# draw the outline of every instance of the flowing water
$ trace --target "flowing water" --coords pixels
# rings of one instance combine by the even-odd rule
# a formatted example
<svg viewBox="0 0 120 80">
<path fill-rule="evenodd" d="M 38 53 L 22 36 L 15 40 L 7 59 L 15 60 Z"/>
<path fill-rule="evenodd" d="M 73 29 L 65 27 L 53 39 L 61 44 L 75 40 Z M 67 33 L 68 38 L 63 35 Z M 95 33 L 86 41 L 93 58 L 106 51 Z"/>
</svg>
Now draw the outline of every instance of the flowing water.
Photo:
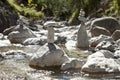
<svg viewBox="0 0 120 80">
<path fill-rule="evenodd" d="M 74 70 L 62 71 L 57 68 L 55 68 L 51 70 L 37 70 L 30 67 L 29 66 L 29 61 L 31 57 L 22 58 L 18 58 L 14 57 L 15 58 L 10 58 L 4 59 L 0 61 L 0 80 L 116 80 L 120 80 L 120 78 L 118 79 L 117 78 L 119 77 L 112 76 L 112 77 L 110 76 L 105 78 L 105 76 L 101 77 L 102 76 L 98 77 L 89 77 L 88 75 L 84 75 L 82 74 L 80 69 Z M 21 46 L 11 45 L 13 46 L 0 47 L 0 51 L 2 55 L 3 52 L 5 52 L 9 50 L 22 50 L 26 52 L 30 55 L 34 54 L 40 46 Z M 79 58 L 84 60 L 85 61 L 86 61 L 86 57 L 91 54 L 87 53 L 86 53 L 78 49 L 76 50 L 75 50 L 68 54 L 67 52 L 67 54 L 72 57 L 79 57 Z"/>
</svg>

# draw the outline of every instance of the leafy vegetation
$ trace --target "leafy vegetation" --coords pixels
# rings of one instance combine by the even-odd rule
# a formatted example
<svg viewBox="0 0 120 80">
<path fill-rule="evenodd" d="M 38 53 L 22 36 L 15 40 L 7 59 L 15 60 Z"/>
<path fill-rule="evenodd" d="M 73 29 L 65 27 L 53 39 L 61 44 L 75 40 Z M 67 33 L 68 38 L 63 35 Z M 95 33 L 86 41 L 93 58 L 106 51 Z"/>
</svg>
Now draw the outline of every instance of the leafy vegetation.
<svg viewBox="0 0 120 80">
<path fill-rule="evenodd" d="M 16 4 L 15 1 L 16 0 L 7 0 L 7 1 L 15 10 L 21 14 L 24 14 L 22 15 L 32 18 L 30 17 L 35 18 L 41 18 L 45 15 L 40 11 L 35 10 L 35 7 L 25 6 L 21 4 L 21 5 Z M 29 2 L 30 4 L 30 1 Z"/>
<path fill-rule="evenodd" d="M 83 9 L 85 11 L 86 15 L 87 18 L 87 16 L 96 17 L 100 17 L 105 15 L 114 16 L 118 16 L 120 11 L 120 0 L 7 0 L 9 4 L 15 8 L 15 10 L 19 12 L 19 13 L 24 15 L 28 17 L 39 17 L 39 18 L 44 16 L 48 17 L 52 17 L 51 16 L 56 18 L 60 18 L 60 19 L 72 21 L 72 20 L 76 19 L 79 13 L 80 9 Z"/>
</svg>

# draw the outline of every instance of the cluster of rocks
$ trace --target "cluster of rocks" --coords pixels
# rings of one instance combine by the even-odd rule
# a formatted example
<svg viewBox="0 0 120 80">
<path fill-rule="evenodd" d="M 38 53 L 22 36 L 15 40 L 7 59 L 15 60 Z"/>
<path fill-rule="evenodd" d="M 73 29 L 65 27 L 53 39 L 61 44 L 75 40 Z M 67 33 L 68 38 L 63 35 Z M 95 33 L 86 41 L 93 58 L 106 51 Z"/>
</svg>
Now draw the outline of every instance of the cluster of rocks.
<svg viewBox="0 0 120 80">
<path fill-rule="evenodd" d="M 87 62 L 83 65 L 81 70 L 85 73 L 92 74 L 107 74 L 105 73 L 111 74 L 109 73 L 116 75 L 114 74 L 120 73 L 120 62 L 119 64 L 120 56 L 120 48 L 119 44 L 120 38 L 120 25 L 118 21 L 114 18 L 110 17 L 106 17 L 102 18 L 99 18 L 92 21 L 91 26 L 90 33 L 91 31 L 91 37 L 89 41 L 90 43 L 90 47 L 94 49 L 93 55 L 92 53 L 87 59 Z"/>
<path fill-rule="evenodd" d="M 120 26 L 119 22 L 115 19 L 111 17 L 105 17 L 93 20 L 90 24 L 90 29 L 87 33 L 86 28 L 86 26 L 84 22 L 82 22 L 80 23 L 82 24 L 77 27 L 71 27 L 73 28 L 67 27 L 60 22 L 50 21 L 47 22 L 43 25 L 39 25 L 35 23 L 32 24 L 33 27 L 29 27 L 27 26 L 31 26 L 28 20 L 25 19 L 27 18 L 22 17 L 23 22 L 26 24 L 20 23 L 16 26 L 11 27 L 4 30 L 3 35 L 2 34 L 0 34 L 0 36 L 1 42 L 3 38 L 4 39 L 9 40 L 10 42 L 5 43 L 4 41 L 3 45 L 9 45 L 11 43 L 27 45 L 40 45 L 40 47 L 32 57 L 29 64 L 31 67 L 38 68 L 46 68 L 50 67 L 59 66 L 61 70 L 75 69 L 79 69 L 83 71 L 85 73 L 93 74 L 96 73 L 116 73 L 120 72 L 120 62 L 119 64 L 120 56 Z M 82 62 L 84 61 L 76 58 L 71 58 L 66 54 L 64 50 L 62 50 L 59 46 L 55 45 L 60 43 L 61 44 L 65 44 L 66 48 L 68 49 L 66 45 L 69 47 L 71 46 L 75 48 L 86 49 L 93 53 L 89 56 L 88 57 L 86 63 Z M 91 36 L 87 34 L 91 33 Z M 7 35 L 7 38 L 8 39 L 4 36 L 5 35 Z M 48 29 L 48 34 L 47 32 Z"/>
</svg>

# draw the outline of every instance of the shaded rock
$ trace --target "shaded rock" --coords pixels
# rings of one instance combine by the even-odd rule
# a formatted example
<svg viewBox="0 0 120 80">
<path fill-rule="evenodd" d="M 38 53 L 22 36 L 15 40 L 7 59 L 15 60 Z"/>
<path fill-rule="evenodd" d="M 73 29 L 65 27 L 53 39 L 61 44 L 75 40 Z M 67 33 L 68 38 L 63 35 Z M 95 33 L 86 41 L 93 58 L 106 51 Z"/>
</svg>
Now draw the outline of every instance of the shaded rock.
<svg viewBox="0 0 120 80">
<path fill-rule="evenodd" d="M 89 56 L 86 63 L 83 65 L 82 70 L 83 72 L 91 74 L 98 73 L 96 74 L 100 74 L 103 73 L 101 74 L 112 73 L 116 73 L 120 72 L 120 67 L 119 69 L 120 64 L 117 62 L 118 61 L 113 59 L 114 55 L 114 54 L 109 51 L 105 50 L 101 50 Z"/>
<path fill-rule="evenodd" d="M 101 35 L 101 34 L 109 36 L 111 36 L 110 32 L 104 28 L 97 26 L 94 27 L 90 30 L 92 37 Z"/>
<path fill-rule="evenodd" d="M 96 47 L 100 42 L 104 41 L 108 41 L 112 42 L 115 41 L 111 38 L 113 37 L 103 35 L 99 35 L 101 36 L 94 37 L 89 40 L 91 48 L 92 47 Z"/>
<path fill-rule="evenodd" d="M 13 26 L 17 24 L 17 20 L 19 17 L 17 13 L 13 11 L 13 9 L 8 5 L 2 2 L 0 2 L 0 33 L 2 33 L 5 29 L 11 27 L 9 26 Z"/>
<path fill-rule="evenodd" d="M 97 26 L 105 28 L 107 30 L 112 34 L 115 30 L 120 30 L 120 24 L 119 23 L 115 18 L 111 17 L 101 17 L 103 18 L 98 18 L 94 20 L 93 20 L 91 24 L 92 28 L 95 26 Z"/>
<path fill-rule="evenodd" d="M 119 39 L 120 39 L 120 30 L 116 30 L 112 35 L 112 37 L 115 41 Z"/>
<path fill-rule="evenodd" d="M 103 41 L 99 43 L 96 47 L 97 49 L 102 50 L 103 49 L 104 50 L 108 50 L 114 52 L 115 50 L 115 48 L 117 48 L 114 43 L 115 42 Z"/>
<path fill-rule="evenodd" d="M 44 45 L 47 41 L 47 39 L 34 38 L 29 38 L 27 39 L 21 44 L 26 45 Z"/>
<path fill-rule="evenodd" d="M 31 30 L 23 25 L 17 25 L 16 27 L 12 28 L 12 33 L 11 31 L 8 35 L 8 39 L 9 39 L 11 43 L 22 43 L 28 38 L 35 38 L 36 36 Z M 10 28 L 10 30 L 11 30 L 11 29 Z"/>
<path fill-rule="evenodd" d="M 31 58 L 29 65 L 34 68 L 43 68 L 47 67 L 60 66 L 65 62 L 69 60 L 68 56 L 66 55 L 64 51 L 60 49 L 57 45 L 53 44 L 46 44 L 39 49 L 38 50 L 36 54 Z"/>
<path fill-rule="evenodd" d="M 75 69 L 81 69 L 82 65 L 83 67 L 84 62 L 81 60 L 73 58 L 73 59 L 70 60 L 62 64 L 61 69 L 62 70 Z"/>
</svg>

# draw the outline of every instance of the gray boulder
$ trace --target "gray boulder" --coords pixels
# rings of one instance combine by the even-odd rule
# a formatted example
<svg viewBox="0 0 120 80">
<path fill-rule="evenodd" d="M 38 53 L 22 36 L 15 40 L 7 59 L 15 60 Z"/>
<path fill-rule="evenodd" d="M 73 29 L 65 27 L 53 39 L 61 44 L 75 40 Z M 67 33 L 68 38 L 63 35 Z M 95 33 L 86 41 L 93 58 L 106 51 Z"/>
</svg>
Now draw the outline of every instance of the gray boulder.
<svg viewBox="0 0 120 80">
<path fill-rule="evenodd" d="M 115 41 L 119 39 L 120 39 L 120 30 L 116 30 L 112 35 L 112 37 Z"/>
<path fill-rule="evenodd" d="M 102 27 L 96 26 L 94 27 L 90 30 L 92 38 L 93 37 L 98 36 L 102 34 L 104 35 L 111 36 L 110 32 L 106 29 Z"/>
<path fill-rule="evenodd" d="M 66 55 L 64 51 L 60 49 L 57 45 L 50 43 L 51 44 L 46 44 L 39 49 L 38 50 L 36 54 L 31 58 L 29 65 L 34 68 L 37 68 L 35 67 L 39 68 L 52 67 L 56 66 L 60 66 L 65 62 L 69 60 L 68 56 Z"/>
<path fill-rule="evenodd" d="M 10 27 L 10 33 L 8 35 L 8 39 L 9 39 L 11 43 L 23 43 L 26 39 L 31 38 L 35 38 L 36 36 L 31 30 L 23 25 L 17 25 L 16 27 L 12 28 L 12 31 Z"/>
<path fill-rule="evenodd" d="M 120 30 L 120 24 L 119 23 L 115 18 L 111 17 L 101 17 L 103 18 L 98 18 L 94 20 L 93 20 L 91 24 L 92 28 L 95 26 L 99 26 L 104 28 L 110 31 L 111 35 L 115 30 Z"/>
</svg>

